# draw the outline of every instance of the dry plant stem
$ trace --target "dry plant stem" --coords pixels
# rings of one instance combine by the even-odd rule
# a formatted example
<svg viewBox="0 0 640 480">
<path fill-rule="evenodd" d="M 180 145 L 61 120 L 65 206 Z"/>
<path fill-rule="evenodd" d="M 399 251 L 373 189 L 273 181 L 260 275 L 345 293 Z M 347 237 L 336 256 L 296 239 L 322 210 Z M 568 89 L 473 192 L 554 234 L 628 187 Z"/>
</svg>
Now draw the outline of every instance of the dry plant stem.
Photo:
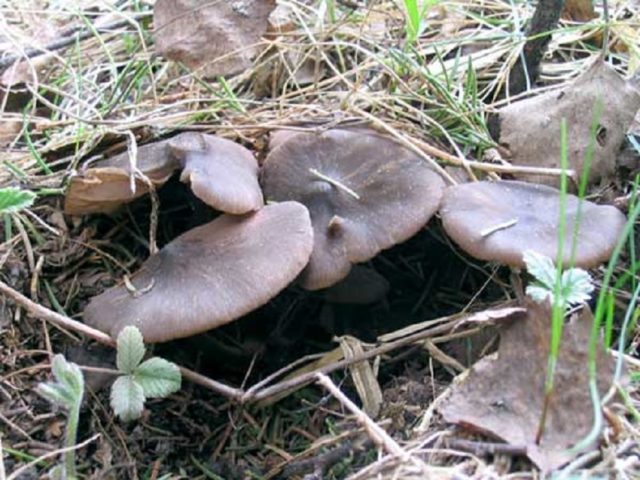
<svg viewBox="0 0 640 480">
<path fill-rule="evenodd" d="M 347 397 L 338 388 L 327 375 L 318 372 L 315 376 L 317 381 L 326 389 L 345 407 L 355 416 L 358 423 L 365 428 L 372 440 L 378 445 L 382 447 L 389 453 L 398 457 L 408 463 L 412 458 L 406 451 L 377 424 L 365 413 L 359 408 Z"/>
<path fill-rule="evenodd" d="M 564 0 L 540 0 L 537 6 L 526 34 L 529 38 L 523 46 L 524 64 L 521 58 L 513 66 L 509 77 L 508 94 L 518 94 L 528 89 L 537 79 L 539 75 L 539 67 L 546 50 L 547 46 L 551 39 L 551 32 L 556 28 L 565 2 Z"/>
<path fill-rule="evenodd" d="M 111 346 L 115 348 L 116 344 L 115 340 L 106 334 L 40 305 L 34 302 L 9 286 L 0 280 L 0 292 L 13 300 L 27 311 L 31 315 L 61 327 L 67 328 L 82 334 L 100 343 Z M 186 379 L 218 393 L 226 397 L 239 401 L 242 397 L 244 392 L 211 379 L 186 368 L 180 367 L 181 374 Z"/>
<path fill-rule="evenodd" d="M 484 442 L 474 441 L 463 439 L 452 438 L 444 440 L 448 448 L 469 452 L 477 456 L 482 456 L 500 454 L 504 454 L 516 456 L 524 456 L 527 452 L 527 446 L 512 445 L 504 443 Z"/>
<path fill-rule="evenodd" d="M 63 37 L 49 44 L 42 48 L 28 48 L 24 50 L 24 55 L 8 55 L 0 60 L 0 70 L 8 67 L 16 62 L 27 58 L 31 58 L 64 48 L 71 45 L 94 36 L 94 31 L 90 29 L 82 32 L 78 32 L 78 28 L 74 28 L 67 32 L 63 32 Z M 132 21 L 152 15 L 152 12 L 141 12 L 131 14 L 130 18 L 125 20 L 121 20 L 103 25 L 99 26 L 94 26 L 94 29 L 107 31 L 112 30 L 130 25 Z"/>
</svg>

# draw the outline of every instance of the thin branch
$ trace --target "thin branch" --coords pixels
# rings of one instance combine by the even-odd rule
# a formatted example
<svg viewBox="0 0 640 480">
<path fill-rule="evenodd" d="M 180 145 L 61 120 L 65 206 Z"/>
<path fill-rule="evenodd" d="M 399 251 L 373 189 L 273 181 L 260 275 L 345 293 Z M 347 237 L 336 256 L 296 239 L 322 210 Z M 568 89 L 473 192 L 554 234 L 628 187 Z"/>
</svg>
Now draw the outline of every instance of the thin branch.
<svg viewBox="0 0 640 480">
<path fill-rule="evenodd" d="M 49 322 L 53 324 L 79 333 L 98 342 L 116 348 L 116 342 L 107 334 L 82 323 L 60 314 L 54 311 L 36 303 L 12 288 L 0 280 L 0 291 L 13 300 L 24 309 L 32 316 Z M 226 397 L 237 401 L 241 399 L 244 393 L 243 391 L 229 386 L 211 379 L 184 367 L 180 367 L 181 374 L 186 379 L 218 393 Z"/>
</svg>

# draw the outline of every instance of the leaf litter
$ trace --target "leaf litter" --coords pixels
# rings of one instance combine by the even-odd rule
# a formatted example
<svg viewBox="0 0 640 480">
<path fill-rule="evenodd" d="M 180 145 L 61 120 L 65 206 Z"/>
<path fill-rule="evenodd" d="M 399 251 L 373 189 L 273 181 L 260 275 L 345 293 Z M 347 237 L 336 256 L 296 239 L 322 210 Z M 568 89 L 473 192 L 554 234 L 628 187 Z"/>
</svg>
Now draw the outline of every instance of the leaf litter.
<svg viewBox="0 0 640 480">
<path fill-rule="evenodd" d="M 544 399 L 544 388 L 549 355 L 549 340 L 551 336 L 551 311 L 549 303 L 539 304 L 528 300 L 525 318 L 518 318 L 500 331 L 500 343 L 497 354 L 482 359 L 473 366 L 466 377 L 453 387 L 451 396 L 441 410 L 444 419 L 468 429 L 498 438 L 512 445 L 526 447 L 527 456 L 542 470 L 547 472 L 562 466 L 583 451 L 572 451 L 571 447 L 586 436 L 592 428 L 594 417 L 589 391 L 588 362 L 588 349 L 593 317 L 587 305 L 568 320 L 565 326 L 555 377 L 555 387 L 544 433 L 539 446 L 535 441 Z M 613 358 L 598 344 L 598 388 L 601 394 L 611 387 L 615 366 Z"/>
<path fill-rule="evenodd" d="M 574 181 L 578 182 L 585 167 L 585 161 L 593 143 L 593 157 L 590 165 L 588 178 L 591 185 L 601 180 L 610 181 L 614 176 L 617 154 L 640 106 L 640 83 L 635 79 L 626 80 L 600 58 L 587 68 L 585 72 L 567 85 L 559 89 L 518 101 L 500 109 L 498 113 L 498 129 L 493 136 L 508 152 L 506 159 L 515 165 L 525 165 L 549 168 L 560 168 L 560 123 L 565 118 L 568 128 L 568 156 L 569 166 L 576 174 Z M 535 183 L 543 183 L 557 187 L 559 179 L 533 175 L 515 175 L 520 179 Z M 595 145 L 591 131 L 594 120 L 597 124 Z M 602 108 L 598 116 L 598 103 L 602 103 Z"/>
</svg>

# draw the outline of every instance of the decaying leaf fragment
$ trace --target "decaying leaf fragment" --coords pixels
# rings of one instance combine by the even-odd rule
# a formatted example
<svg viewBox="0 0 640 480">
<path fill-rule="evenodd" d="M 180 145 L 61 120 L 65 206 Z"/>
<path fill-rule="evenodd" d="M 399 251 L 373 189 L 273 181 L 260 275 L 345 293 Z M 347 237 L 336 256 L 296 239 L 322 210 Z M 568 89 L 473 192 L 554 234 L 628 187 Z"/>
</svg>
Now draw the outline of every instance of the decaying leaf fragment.
<svg viewBox="0 0 640 480">
<path fill-rule="evenodd" d="M 84 171 L 79 175 L 72 177 L 69 183 L 65 198 L 64 210 L 67 215 L 81 215 L 95 213 L 112 213 L 122 205 L 131 201 L 149 192 L 150 184 L 156 187 L 162 186 L 171 176 L 178 167 L 177 161 L 170 156 L 166 141 L 161 141 L 138 147 L 134 172 L 131 158 L 127 151 L 100 162 Z"/>
<path fill-rule="evenodd" d="M 602 111 L 599 119 L 592 161 L 589 173 L 589 181 L 593 183 L 603 178 L 609 178 L 614 173 L 616 154 L 633 119 L 640 106 L 640 92 L 637 84 L 625 80 L 602 60 L 598 60 L 576 80 L 561 89 L 513 103 L 501 109 L 498 114 L 499 132 L 493 132 L 500 144 L 507 148 L 511 155 L 509 159 L 513 164 L 541 167 L 559 168 L 561 147 L 560 126 L 562 119 L 566 119 L 568 131 L 568 158 L 570 167 L 580 176 L 591 139 L 591 129 L 597 103 L 602 101 Z M 557 186 L 558 178 L 529 175 L 519 175 L 519 179 Z"/>
<path fill-rule="evenodd" d="M 247 0 L 221 1 L 199 0 L 157 0 L 154 10 L 155 45 L 157 53 L 169 59 L 181 62 L 191 69 L 199 69 L 203 77 L 207 78 L 238 73 L 250 67 L 256 52 L 256 45 L 267 30 L 269 16 L 275 8 L 275 0 Z"/>
<path fill-rule="evenodd" d="M 536 445 L 535 439 L 544 399 L 544 385 L 548 359 L 551 324 L 551 312 L 548 304 L 537 304 L 531 301 L 527 303 L 527 315 L 502 329 L 497 357 L 486 357 L 475 364 L 465 380 L 455 386 L 450 401 L 440 410 L 446 420 L 501 439 L 510 444 L 526 447 L 528 457 L 543 471 L 553 470 L 570 461 L 573 456 L 569 449 L 585 437 L 592 427 L 593 411 L 588 386 L 588 344 L 593 318 L 587 306 L 565 325 L 555 378 L 555 389 L 551 400 L 545 429 L 540 445 Z M 599 344 L 598 359 L 598 386 L 601 393 L 609 387 L 613 378 L 614 362 Z"/>
</svg>

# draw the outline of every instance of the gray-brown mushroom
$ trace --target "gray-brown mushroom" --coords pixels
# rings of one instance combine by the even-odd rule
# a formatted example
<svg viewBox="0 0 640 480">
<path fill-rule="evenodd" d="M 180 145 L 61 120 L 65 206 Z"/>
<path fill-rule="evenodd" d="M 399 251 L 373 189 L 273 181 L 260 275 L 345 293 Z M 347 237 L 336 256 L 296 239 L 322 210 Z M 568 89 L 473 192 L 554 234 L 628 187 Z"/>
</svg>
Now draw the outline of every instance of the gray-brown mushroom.
<svg viewBox="0 0 640 480">
<path fill-rule="evenodd" d="M 121 206 L 149 192 L 150 188 L 160 188 L 174 172 L 181 169 L 181 180 L 190 185 L 194 194 L 214 209 L 228 213 L 241 214 L 260 209 L 264 203 L 258 179 L 258 163 L 252 153 L 244 147 L 229 140 L 212 135 L 190 132 L 185 132 L 169 139 L 148 144 L 138 148 L 134 167 L 128 151 L 98 162 L 71 179 L 65 199 L 65 212 L 74 216 L 93 213 L 112 213 Z"/>
<path fill-rule="evenodd" d="M 189 183 L 194 194 L 203 201 L 217 210 L 228 213 L 241 214 L 260 209 L 264 203 L 261 189 L 258 180 L 258 163 L 252 153 L 244 147 L 229 140 L 211 135 L 192 132 L 186 132 L 169 140 L 169 148 L 172 156 L 179 160 L 182 166 L 181 181 Z"/>
<path fill-rule="evenodd" d="M 557 256 L 559 231 L 560 191 L 551 187 L 517 181 L 505 181 L 495 182 L 483 181 L 452 186 L 446 189 L 440 211 L 444 228 L 448 235 L 465 251 L 476 258 L 508 265 L 514 267 L 524 267 L 523 253 L 530 249 L 555 260 Z M 625 216 L 616 207 L 595 204 L 586 200 L 581 202 L 578 197 L 568 194 L 566 198 L 566 231 L 563 249 L 564 266 L 568 265 L 571 255 L 573 234 L 576 223 L 580 217 L 575 256 L 575 266 L 586 268 L 594 267 L 608 259 L 620 236 L 626 222 Z"/>
<path fill-rule="evenodd" d="M 132 277 L 128 285 L 118 285 L 93 298 L 85 310 L 84 317 L 87 323 L 116 337 L 119 331 L 128 324 L 138 326 L 146 342 L 161 342 L 192 335 L 223 325 L 263 305 L 294 280 L 308 262 L 313 243 L 313 236 L 308 210 L 298 202 L 284 202 L 267 206 L 256 212 L 240 216 L 226 214 L 209 223 L 188 231 L 165 246 L 155 255 L 149 258 Z"/>
<path fill-rule="evenodd" d="M 277 147 L 265 159 L 261 178 L 266 200 L 296 200 L 306 205 L 310 212 L 314 229 L 314 247 L 309 265 L 300 277 L 303 288 L 314 290 L 327 287 L 347 276 L 352 264 L 366 261 L 382 250 L 408 239 L 425 225 L 439 206 L 444 184 L 439 175 L 429 168 L 419 156 L 396 142 L 369 129 L 334 129 L 319 133 L 302 133 L 280 136 Z"/>
</svg>

